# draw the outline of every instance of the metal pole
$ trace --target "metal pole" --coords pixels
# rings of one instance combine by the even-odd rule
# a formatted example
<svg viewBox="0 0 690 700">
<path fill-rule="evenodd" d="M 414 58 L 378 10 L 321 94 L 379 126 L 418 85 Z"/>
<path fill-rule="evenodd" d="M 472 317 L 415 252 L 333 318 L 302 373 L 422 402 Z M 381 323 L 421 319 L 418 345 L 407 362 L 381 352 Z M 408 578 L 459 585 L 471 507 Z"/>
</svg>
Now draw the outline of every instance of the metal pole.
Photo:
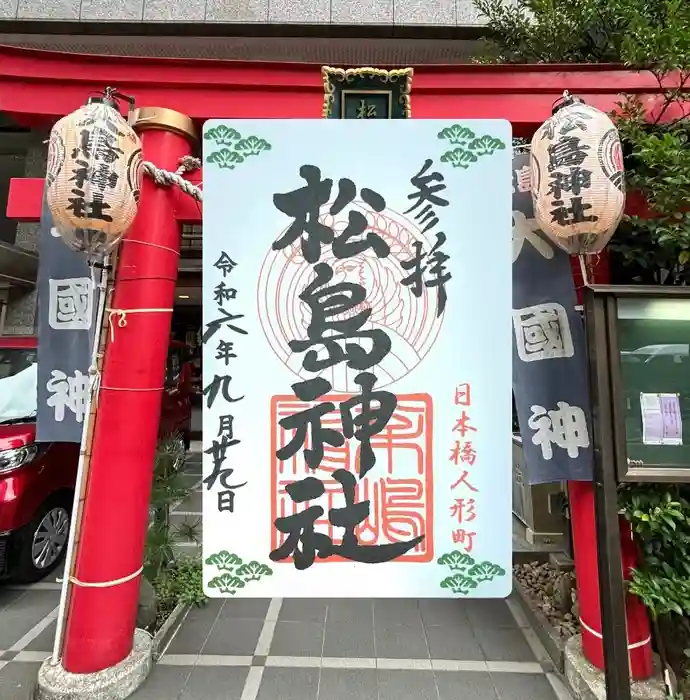
<svg viewBox="0 0 690 700">
<path fill-rule="evenodd" d="M 109 257 L 105 256 L 103 263 L 98 289 L 99 294 L 90 367 L 91 379 L 90 389 L 86 399 L 80 451 L 77 471 L 74 502 L 72 509 L 64 571 L 62 582 L 58 614 L 56 622 L 56 631 L 51 661 L 51 665 L 57 665 L 59 661 L 63 638 L 67 605 L 70 587 L 70 581 L 73 571 L 76 536 L 81 514 L 82 493 L 86 475 L 86 455 L 88 448 L 89 433 L 93 421 L 91 413 L 92 406 L 97 406 L 99 387 L 97 363 L 101 342 L 104 314 L 106 303 L 108 280 L 108 267 Z"/>
<path fill-rule="evenodd" d="M 588 339 L 590 387 L 594 409 L 593 413 L 595 516 L 598 549 L 598 570 L 601 616 L 601 625 L 607 698 L 614 700 L 631 700 L 630 674 L 627 636 L 625 593 L 622 560 L 613 438 L 612 394 L 610 380 L 608 344 L 611 324 L 615 322 L 615 314 L 607 313 L 611 300 L 597 300 L 590 290 L 586 290 L 586 302 L 587 331 L 594 336 Z"/>
</svg>

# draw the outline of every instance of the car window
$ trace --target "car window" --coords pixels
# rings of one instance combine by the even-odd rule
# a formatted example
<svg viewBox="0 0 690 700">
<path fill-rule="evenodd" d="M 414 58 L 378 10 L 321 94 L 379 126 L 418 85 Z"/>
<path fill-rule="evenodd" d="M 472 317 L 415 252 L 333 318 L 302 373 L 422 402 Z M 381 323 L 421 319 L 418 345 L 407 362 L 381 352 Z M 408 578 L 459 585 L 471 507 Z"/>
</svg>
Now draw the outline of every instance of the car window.
<svg viewBox="0 0 690 700">
<path fill-rule="evenodd" d="M 31 349 L 13 348 L 0 348 L 0 379 L 15 376 L 32 365 L 37 362 L 36 351 Z"/>
<path fill-rule="evenodd" d="M 37 359 L 35 350 L 14 348 L 10 349 L 0 349 L 0 423 L 31 417 L 36 414 L 37 388 Z"/>
</svg>

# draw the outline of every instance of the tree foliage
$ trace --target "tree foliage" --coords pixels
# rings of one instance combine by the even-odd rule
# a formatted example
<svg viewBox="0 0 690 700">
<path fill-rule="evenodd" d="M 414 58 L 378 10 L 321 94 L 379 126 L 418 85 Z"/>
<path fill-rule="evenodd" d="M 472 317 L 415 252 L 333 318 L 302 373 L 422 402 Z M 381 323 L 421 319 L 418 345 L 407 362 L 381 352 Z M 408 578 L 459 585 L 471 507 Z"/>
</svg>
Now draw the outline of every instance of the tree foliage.
<svg viewBox="0 0 690 700">
<path fill-rule="evenodd" d="M 481 62 L 521 63 L 620 63 L 633 70 L 648 71 L 656 78 L 663 99 L 650 113 L 637 95 L 627 95 L 614 114 L 624 145 L 627 187 L 654 212 L 654 217 L 627 216 L 608 247 L 625 270 L 623 281 L 650 284 L 688 284 L 690 276 L 690 133 L 690 2 L 685 0 L 514 0 L 474 0 L 476 7 L 486 16 L 488 33 Z"/>
<path fill-rule="evenodd" d="M 487 18 L 488 37 L 485 42 L 483 61 L 505 63 L 622 63 L 633 67 L 653 69 L 665 73 L 690 66 L 690 4 L 684 0 L 553 0 L 474 0 L 475 7 Z"/>
</svg>

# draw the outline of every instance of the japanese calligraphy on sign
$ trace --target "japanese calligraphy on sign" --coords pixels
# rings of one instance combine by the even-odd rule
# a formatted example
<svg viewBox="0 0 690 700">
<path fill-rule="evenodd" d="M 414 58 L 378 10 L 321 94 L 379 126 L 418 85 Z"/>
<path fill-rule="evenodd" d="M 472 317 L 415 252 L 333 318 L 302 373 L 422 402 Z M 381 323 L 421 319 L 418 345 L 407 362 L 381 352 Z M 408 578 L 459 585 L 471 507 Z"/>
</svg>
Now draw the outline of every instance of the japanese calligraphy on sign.
<svg viewBox="0 0 690 700">
<path fill-rule="evenodd" d="M 528 183 L 521 187 L 529 155 L 516 155 L 513 160 L 513 305 L 512 317 L 514 358 L 513 383 L 526 469 L 527 483 L 532 484 L 591 479 L 592 459 L 589 407 L 589 397 L 583 322 L 575 307 L 577 299 L 568 255 L 541 232 L 533 216 L 533 207 Z"/>
<path fill-rule="evenodd" d="M 88 396 L 91 386 L 90 366 L 92 346 L 95 336 L 95 321 L 98 293 L 85 256 L 66 246 L 54 230 L 50 212 L 44 204 L 39 238 L 38 313 L 37 441 L 42 442 L 81 442 L 82 432 Z"/>
<path fill-rule="evenodd" d="M 511 557 L 510 358 L 511 174 L 509 149 L 498 150 L 475 165 L 472 174 L 442 163 L 438 135 L 448 124 L 435 120 L 357 123 L 286 120 L 233 120 L 207 123 L 206 134 L 235 133 L 270 145 L 243 163 L 241 176 L 210 162 L 205 170 L 203 342 L 204 446 L 204 586 L 210 596 L 377 597 L 501 597 L 509 594 Z M 466 124 L 500 143 L 510 144 L 510 125 L 496 120 Z M 549 352 L 554 340 L 529 336 L 531 352 Z M 492 236 L 492 266 L 485 266 L 485 233 Z"/>
</svg>

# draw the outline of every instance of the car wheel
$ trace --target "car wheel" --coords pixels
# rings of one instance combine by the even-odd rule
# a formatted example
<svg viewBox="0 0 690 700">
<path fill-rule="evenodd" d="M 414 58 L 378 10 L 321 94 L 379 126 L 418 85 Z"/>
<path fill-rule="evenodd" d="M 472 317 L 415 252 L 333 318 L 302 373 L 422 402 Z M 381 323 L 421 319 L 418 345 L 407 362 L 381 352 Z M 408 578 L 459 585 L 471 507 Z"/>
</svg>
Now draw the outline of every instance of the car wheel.
<svg viewBox="0 0 690 700">
<path fill-rule="evenodd" d="M 61 563 L 66 552 L 70 525 L 71 502 L 68 496 L 49 500 L 43 505 L 30 523 L 17 533 L 16 547 L 17 563 L 12 577 L 19 582 L 28 583 L 37 581 L 45 577 Z"/>
</svg>

